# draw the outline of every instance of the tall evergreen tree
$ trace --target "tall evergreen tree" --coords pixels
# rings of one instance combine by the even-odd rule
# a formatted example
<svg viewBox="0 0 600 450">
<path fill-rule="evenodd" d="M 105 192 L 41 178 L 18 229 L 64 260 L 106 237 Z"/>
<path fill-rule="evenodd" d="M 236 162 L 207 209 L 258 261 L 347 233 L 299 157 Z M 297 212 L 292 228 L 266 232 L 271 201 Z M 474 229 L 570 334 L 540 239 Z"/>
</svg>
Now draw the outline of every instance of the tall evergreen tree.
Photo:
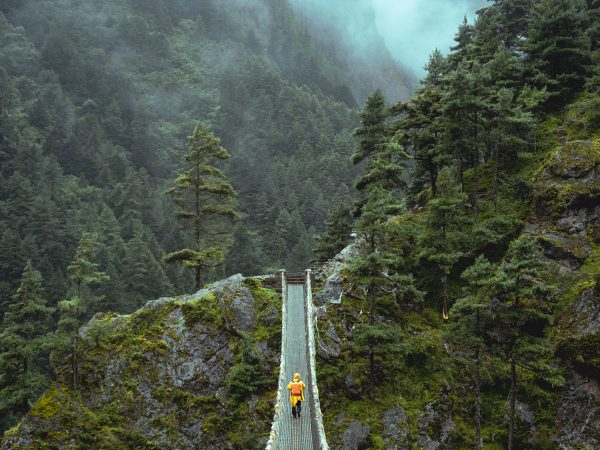
<svg viewBox="0 0 600 450">
<path fill-rule="evenodd" d="M 350 210 L 345 206 L 340 204 L 331 212 L 325 224 L 325 231 L 321 235 L 317 236 L 317 246 L 314 251 L 317 261 L 322 262 L 327 260 L 333 257 L 349 243 L 351 231 L 350 218 Z"/>
<path fill-rule="evenodd" d="M 466 194 L 461 191 L 460 185 L 456 182 L 451 168 L 445 167 L 439 172 L 438 183 L 439 193 L 438 197 L 431 199 L 428 204 L 426 226 L 418 240 L 418 250 L 417 259 L 428 262 L 433 265 L 434 270 L 441 280 L 443 308 L 442 312 L 444 319 L 448 318 L 449 297 L 448 290 L 448 278 L 455 265 L 464 253 L 465 235 L 465 225 L 469 222 L 466 213 L 468 203 Z"/>
<path fill-rule="evenodd" d="M 494 209 L 498 210 L 499 177 L 501 166 L 514 165 L 514 160 L 524 159 L 528 152 L 528 137 L 535 124 L 533 115 L 525 111 L 516 101 L 514 91 L 508 88 L 501 88 L 496 91 L 491 110 L 491 117 L 489 118 L 488 147 L 491 148 L 494 167 L 493 184 L 493 199 Z"/>
<path fill-rule="evenodd" d="M 361 127 L 355 130 L 354 134 L 359 140 L 359 144 L 352 156 L 352 161 L 355 165 L 370 157 L 379 150 L 388 137 L 388 130 L 385 122 L 387 117 L 384 95 L 380 89 L 370 95 L 364 108 L 361 112 Z M 367 186 L 359 180 L 362 187 L 358 190 L 364 190 Z"/>
<path fill-rule="evenodd" d="M 394 345 L 399 339 L 399 330 L 392 322 L 379 318 L 389 316 L 388 303 L 385 298 L 389 296 L 390 281 L 386 274 L 390 254 L 386 250 L 386 243 L 387 237 L 386 226 L 391 214 L 399 213 L 401 206 L 390 191 L 375 185 L 369 187 L 361 216 L 356 226 L 360 238 L 364 243 L 364 249 L 362 253 L 354 262 L 349 271 L 351 279 L 356 286 L 360 288 L 362 292 L 360 296 L 364 302 L 365 320 L 354 328 L 353 346 L 356 353 L 360 356 L 366 356 L 368 363 L 368 379 L 367 383 L 369 394 L 373 395 L 374 388 L 381 376 L 379 369 L 378 359 L 385 355 L 398 349 Z"/>
<path fill-rule="evenodd" d="M 589 42 L 585 39 L 586 9 L 583 0 L 540 0 L 535 4 L 534 13 L 530 26 L 528 39 L 525 48 L 527 55 L 527 66 L 530 82 L 540 88 L 546 87 L 552 95 L 549 101 L 551 105 L 559 105 L 563 103 L 582 87 L 589 72 L 590 60 L 590 53 Z"/>
<path fill-rule="evenodd" d="M 58 305 L 60 315 L 55 336 L 54 348 L 51 356 L 51 360 L 54 370 L 57 371 L 61 369 L 65 358 L 69 358 L 73 389 L 78 389 L 79 380 L 80 340 L 79 329 L 84 319 L 89 318 L 89 312 L 93 312 L 97 309 L 94 293 L 90 291 L 90 286 L 110 280 L 105 272 L 99 270 L 99 265 L 96 260 L 99 245 L 96 235 L 89 233 L 83 233 L 73 259 L 67 269 L 74 291 L 70 299 L 60 301 Z"/>
<path fill-rule="evenodd" d="M 517 366 L 521 366 L 534 373 L 545 381 L 559 386 L 563 381 L 553 363 L 554 351 L 550 340 L 544 338 L 544 331 L 550 321 L 553 284 L 549 276 L 549 265 L 544 258 L 538 243 L 529 236 L 524 234 L 510 244 L 509 251 L 500 265 L 494 280 L 495 294 L 498 303 L 493 309 L 493 320 L 497 327 L 496 334 L 500 339 L 499 343 L 504 349 L 504 355 L 510 365 L 508 450 L 514 449 L 515 425 L 515 411 L 518 385 Z"/>
<path fill-rule="evenodd" d="M 31 262 L 28 262 L 23 272 L 20 285 L 8 309 L 4 314 L 0 335 L 0 418 L 0 429 L 5 429 L 14 424 L 20 417 L 26 413 L 37 398 L 49 386 L 49 377 L 47 355 L 49 344 L 48 334 L 51 321 L 51 315 L 54 309 L 47 306 L 42 294 L 42 278 L 40 273 L 32 268 Z"/>
<path fill-rule="evenodd" d="M 455 360 L 463 370 L 467 369 L 468 374 L 474 385 L 475 406 L 474 411 L 474 419 L 476 427 L 476 449 L 481 450 L 483 446 L 483 440 L 481 432 L 482 422 L 481 392 L 482 384 L 482 367 L 489 367 L 491 357 L 486 338 L 486 328 L 490 325 L 492 315 L 491 304 L 494 293 L 495 267 L 482 256 L 479 256 L 474 263 L 462 274 L 462 278 L 468 283 L 465 289 L 465 295 L 454 304 L 451 311 L 454 318 L 450 323 L 448 334 L 450 342 L 457 347 L 457 356 Z"/>
<path fill-rule="evenodd" d="M 84 288 L 90 285 L 102 282 L 108 280 L 107 275 L 98 269 L 99 265 L 95 260 L 99 245 L 96 235 L 91 233 L 84 233 L 79 242 L 74 258 L 67 268 L 67 272 L 75 288 L 75 295 L 80 298 L 82 297 Z"/>
<path fill-rule="evenodd" d="M 428 63 L 425 67 L 427 72 L 423 85 L 408 102 L 396 105 L 393 109 L 393 113 L 402 117 L 394 125 L 400 141 L 406 148 L 410 148 L 417 165 L 418 175 L 422 172 L 427 174 L 433 197 L 437 194 L 437 177 L 440 167 L 448 163 L 449 158 L 445 151 L 440 138 L 443 130 L 442 79 L 446 66 L 444 58 L 437 48 L 431 55 Z M 418 184 L 417 191 L 419 191 L 422 184 Z M 418 183 L 418 180 L 413 180 L 413 185 Z"/>
<path fill-rule="evenodd" d="M 481 64 L 476 61 L 463 60 L 454 71 L 450 72 L 446 78 L 446 88 L 443 96 L 445 124 L 445 142 L 455 156 L 457 162 L 460 182 L 464 186 L 463 174 L 466 168 L 473 167 L 471 185 L 471 201 L 474 217 L 477 217 L 477 207 L 479 184 L 479 166 L 481 162 L 483 149 L 483 134 L 486 127 L 485 119 L 488 117 L 487 88 L 489 84 L 486 79 L 486 74 Z"/>
<path fill-rule="evenodd" d="M 166 263 L 179 263 L 195 270 L 195 288 L 200 289 L 203 270 L 217 266 L 223 261 L 225 245 L 223 227 L 223 219 L 233 219 L 237 216 L 230 204 L 237 194 L 221 170 L 214 166 L 215 161 L 229 159 L 229 153 L 220 144 L 220 139 L 213 134 L 210 125 L 199 122 L 190 138 L 185 159 L 187 167 L 176 179 L 175 186 L 167 191 L 178 207 L 177 214 L 191 238 L 192 248 L 185 248 L 168 254 L 165 258 Z"/>
</svg>

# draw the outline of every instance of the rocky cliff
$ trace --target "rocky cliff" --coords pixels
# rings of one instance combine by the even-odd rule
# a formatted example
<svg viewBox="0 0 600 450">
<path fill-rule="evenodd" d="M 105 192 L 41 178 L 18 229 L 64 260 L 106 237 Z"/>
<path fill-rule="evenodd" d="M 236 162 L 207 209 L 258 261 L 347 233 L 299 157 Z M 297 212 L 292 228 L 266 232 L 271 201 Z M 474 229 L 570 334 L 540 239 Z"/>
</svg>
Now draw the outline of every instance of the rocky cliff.
<svg viewBox="0 0 600 450">
<path fill-rule="evenodd" d="M 273 290 L 263 287 L 266 278 L 247 278 L 237 275 L 207 287 L 194 295 L 150 301 L 131 316 L 97 315 L 80 331 L 82 343 L 78 362 L 79 389 L 72 388 L 72 365 L 66 360 L 56 381 L 19 425 L 6 433 L 2 445 L 2 450 L 45 448 L 78 449 L 88 448 L 117 449 L 247 449 L 264 447 L 270 428 L 279 360 L 281 301 Z"/>
</svg>

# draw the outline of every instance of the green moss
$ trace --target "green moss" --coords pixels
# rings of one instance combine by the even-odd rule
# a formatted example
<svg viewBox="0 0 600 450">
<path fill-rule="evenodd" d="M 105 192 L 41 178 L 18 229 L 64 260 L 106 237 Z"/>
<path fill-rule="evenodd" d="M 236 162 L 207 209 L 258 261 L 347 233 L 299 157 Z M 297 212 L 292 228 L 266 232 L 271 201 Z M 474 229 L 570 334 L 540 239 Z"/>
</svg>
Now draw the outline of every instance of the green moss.
<svg viewBox="0 0 600 450">
<path fill-rule="evenodd" d="M 200 298 L 180 304 L 185 320 L 185 325 L 190 328 L 199 323 L 207 326 L 211 326 L 216 328 L 220 328 L 224 327 L 223 312 L 215 295 L 212 292 Z"/>
<path fill-rule="evenodd" d="M 46 420 L 54 417 L 59 414 L 64 406 L 61 399 L 59 399 L 59 390 L 56 385 L 52 385 L 39 399 L 31 409 L 30 414 L 35 417 L 39 417 Z"/>
<path fill-rule="evenodd" d="M 596 376 L 600 376 L 600 333 L 584 335 L 578 338 L 568 338 L 562 341 L 558 346 L 559 354 L 564 358 L 570 361 L 574 364 L 588 369 L 594 372 Z"/>
</svg>

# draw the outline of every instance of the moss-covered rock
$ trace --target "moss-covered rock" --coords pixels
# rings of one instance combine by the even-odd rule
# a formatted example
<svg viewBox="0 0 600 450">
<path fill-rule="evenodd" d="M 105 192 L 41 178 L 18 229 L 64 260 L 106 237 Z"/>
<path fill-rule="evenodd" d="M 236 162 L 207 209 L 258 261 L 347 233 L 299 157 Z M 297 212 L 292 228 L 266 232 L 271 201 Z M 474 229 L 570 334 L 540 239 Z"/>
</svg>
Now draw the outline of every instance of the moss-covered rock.
<svg viewBox="0 0 600 450">
<path fill-rule="evenodd" d="M 142 308 L 129 316 L 97 315 L 81 330 L 82 348 L 79 366 L 79 389 L 74 393 L 71 387 L 72 369 L 67 360 L 59 373 L 59 379 L 37 402 L 19 426 L 5 435 L 1 449 L 29 448 L 184 449 L 259 448 L 268 438 L 279 357 L 279 342 L 269 333 L 260 332 L 261 318 L 270 317 L 269 326 L 280 321 L 281 302 L 277 294 L 263 287 L 261 280 L 234 276 L 191 295 L 150 301 Z M 240 363 L 254 378 L 247 393 L 240 392 L 239 383 L 226 383 Z M 236 389 L 235 395 L 229 392 L 233 385 Z M 249 347 L 253 357 L 246 356 Z"/>
</svg>

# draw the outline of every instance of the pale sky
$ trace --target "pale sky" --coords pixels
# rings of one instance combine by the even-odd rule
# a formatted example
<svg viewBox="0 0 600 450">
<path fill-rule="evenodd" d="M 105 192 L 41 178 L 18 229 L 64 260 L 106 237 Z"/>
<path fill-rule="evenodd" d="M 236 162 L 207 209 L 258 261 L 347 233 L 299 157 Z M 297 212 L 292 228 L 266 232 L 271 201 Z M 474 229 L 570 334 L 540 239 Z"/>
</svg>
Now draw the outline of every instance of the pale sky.
<svg viewBox="0 0 600 450">
<path fill-rule="evenodd" d="M 429 54 L 436 48 L 446 54 L 454 43 L 453 38 L 465 15 L 471 24 L 474 20 L 476 11 L 487 4 L 487 0 L 371 0 L 375 13 L 377 27 L 393 57 L 403 64 L 413 69 L 419 77 L 424 74 L 423 67 L 427 62 Z"/>
</svg>

